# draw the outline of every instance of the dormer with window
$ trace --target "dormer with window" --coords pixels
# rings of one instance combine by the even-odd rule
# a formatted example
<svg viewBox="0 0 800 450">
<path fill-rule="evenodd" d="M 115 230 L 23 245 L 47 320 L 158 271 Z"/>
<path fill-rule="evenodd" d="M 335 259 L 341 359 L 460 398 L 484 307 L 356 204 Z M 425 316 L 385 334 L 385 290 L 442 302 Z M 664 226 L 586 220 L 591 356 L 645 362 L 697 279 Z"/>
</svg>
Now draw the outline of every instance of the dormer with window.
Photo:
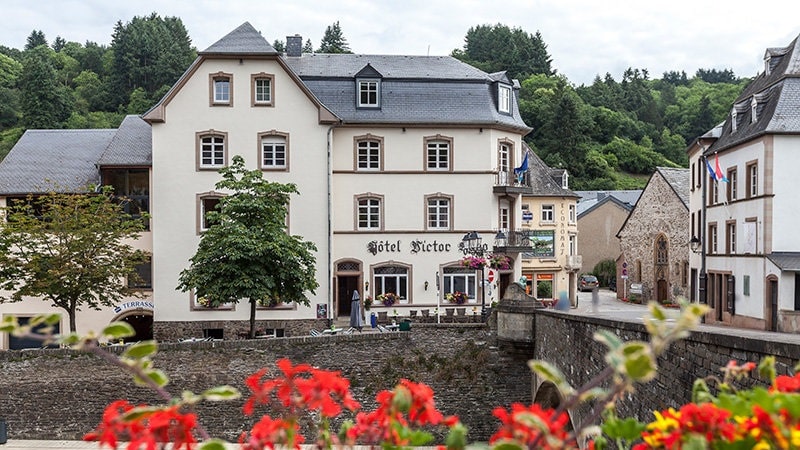
<svg viewBox="0 0 800 450">
<path fill-rule="evenodd" d="M 751 100 L 750 106 L 751 112 L 751 123 L 755 123 L 757 120 L 758 100 L 757 102 L 756 96 L 753 96 Z"/>
<path fill-rule="evenodd" d="M 731 111 L 731 132 L 733 133 L 737 131 L 738 124 L 737 113 L 736 107 L 734 105 L 734 107 Z"/>
<path fill-rule="evenodd" d="M 498 103 L 498 112 L 505 114 L 511 114 L 511 102 L 512 90 L 511 86 L 502 83 L 498 83 L 498 91 L 497 95 Z"/>
<path fill-rule="evenodd" d="M 360 109 L 380 109 L 381 105 L 381 87 L 382 75 L 369 64 L 368 64 L 356 74 L 355 78 L 356 106 Z"/>
</svg>

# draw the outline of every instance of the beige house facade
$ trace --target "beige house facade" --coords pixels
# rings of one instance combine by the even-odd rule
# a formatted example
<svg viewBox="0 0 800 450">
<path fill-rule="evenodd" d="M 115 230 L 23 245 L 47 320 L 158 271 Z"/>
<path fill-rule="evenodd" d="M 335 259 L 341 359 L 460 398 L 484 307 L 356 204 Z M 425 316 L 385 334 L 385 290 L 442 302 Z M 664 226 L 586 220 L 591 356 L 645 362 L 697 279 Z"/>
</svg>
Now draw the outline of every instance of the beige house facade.
<svg viewBox="0 0 800 450">
<path fill-rule="evenodd" d="M 588 273 L 592 272 L 597 264 L 604 260 L 616 260 L 622 252 L 617 234 L 641 194 L 641 190 L 632 190 L 630 191 L 585 191 L 577 192 L 581 197 L 578 206 L 578 241 L 583 267 L 582 271 Z"/>
</svg>

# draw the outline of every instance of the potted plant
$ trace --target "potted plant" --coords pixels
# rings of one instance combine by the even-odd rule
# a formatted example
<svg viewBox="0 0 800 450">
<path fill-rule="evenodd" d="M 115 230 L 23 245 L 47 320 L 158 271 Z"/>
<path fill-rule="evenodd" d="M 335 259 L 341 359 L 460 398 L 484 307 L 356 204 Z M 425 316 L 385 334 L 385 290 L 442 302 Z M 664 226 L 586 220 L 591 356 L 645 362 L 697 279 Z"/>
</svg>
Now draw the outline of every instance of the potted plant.
<svg viewBox="0 0 800 450">
<path fill-rule="evenodd" d="M 465 256 L 461 261 L 461 265 L 468 267 L 472 269 L 479 270 L 487 265 L 487 261 L 484 257 L 470 256 Z"/>
<path fill-rule="evenodd" d="M 385 293 L 384 293 L 377 296 L 378 301 L 380 301 L 386 307 L 391 307 L 397 300 L 397 295 L 393 293 L 389 292 Z"/>
<path fill-rule="evenodd" d="M 463 292 L 459 291 L 454 292 L 445 294 L 445 298 L 448 302 L 456 304 L 461 305 L 467 302 L 468 298 L 467 294 Z"/>
<path fill-rule="evenodd" d="M 487 265 L 492 268 L 500 270 L 509 270 L 511 267 L 511 260 L 508 256 L 504 255 L 499 255 L 491 254 L 487 259 Z"/>
<path fill-rule="evenodd" d="M 373 297 L 372 299 L 371 295 L 367 295 L 364 299 L 364 307 L 366 311 L 369 311 L 370 310 L 373 303 Z"/>
</svg>

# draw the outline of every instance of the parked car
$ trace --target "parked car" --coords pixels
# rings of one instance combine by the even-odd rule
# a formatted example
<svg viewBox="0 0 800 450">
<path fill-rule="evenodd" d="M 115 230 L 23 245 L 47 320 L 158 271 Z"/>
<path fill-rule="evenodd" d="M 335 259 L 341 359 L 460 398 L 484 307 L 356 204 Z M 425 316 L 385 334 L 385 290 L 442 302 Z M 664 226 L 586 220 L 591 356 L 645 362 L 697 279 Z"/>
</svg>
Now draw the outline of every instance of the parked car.
<svg viewBox="0 0 800 450">
<path fill-rule="evenodd" d="M 591 291 L 598 287 L 599 285 L 598 279 L 592 275 L 581 275 L 579 279 L 579 290 L 582 292 Z"/>
</svg>

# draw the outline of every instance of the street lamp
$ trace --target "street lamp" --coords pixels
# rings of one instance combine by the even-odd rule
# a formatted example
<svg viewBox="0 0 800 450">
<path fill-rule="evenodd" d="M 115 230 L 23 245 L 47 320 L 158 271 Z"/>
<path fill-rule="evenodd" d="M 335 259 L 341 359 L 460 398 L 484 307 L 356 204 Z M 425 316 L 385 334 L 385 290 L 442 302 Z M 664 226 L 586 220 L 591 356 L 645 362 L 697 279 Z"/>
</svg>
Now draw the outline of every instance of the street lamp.
<svg viewBox="0 0 800 450">
<path fill-rule="evenodd" d="M 487 253 L 487 248 L 482 243 L 482 239 L 475 230 L 465 235 L 459 245 L 459 249 L 466 255 L 470 255 L 478 257 L 482 257 Z M 480 268 L 481 278 L 481 314 L 482 320 L 484 323 L 486 319 L 485 298 L 485 286 L 482 284 L 485 276 L 485 266 L 483 263 Z"/>
<path fill-rule="evenodd" d="M 690 241 L 690 248 L 692 252 L 696 254 L 699 253 L 701 242 L 698 237 L 694 236 L 693 236 Z"/>
</svg>

